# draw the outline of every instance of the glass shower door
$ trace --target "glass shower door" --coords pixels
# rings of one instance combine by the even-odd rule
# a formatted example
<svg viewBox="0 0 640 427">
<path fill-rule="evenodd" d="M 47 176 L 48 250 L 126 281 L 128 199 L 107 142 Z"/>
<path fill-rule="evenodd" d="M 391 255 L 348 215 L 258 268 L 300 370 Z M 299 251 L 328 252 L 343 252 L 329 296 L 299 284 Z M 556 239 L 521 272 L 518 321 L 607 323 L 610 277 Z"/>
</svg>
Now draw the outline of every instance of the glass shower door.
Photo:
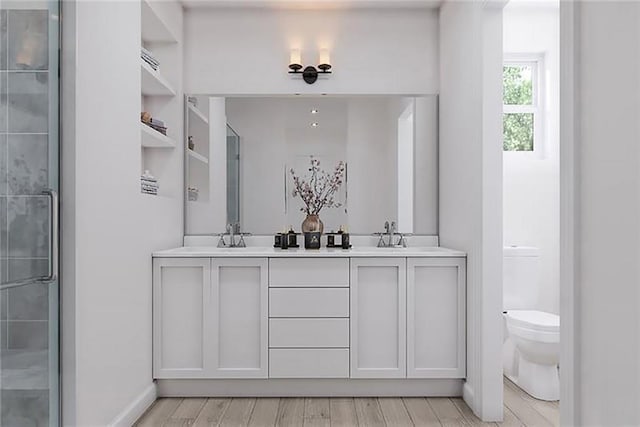
<svg viewBox="0 0 640 427">
<path fill-rule="evenodd" d="M 58 263 L 57 251 L 58 123 L 58 1 L 14 1 L 0 0 L 0 314 L 0 426 L 59 426 L 58 297 L 57 267 Z"/>
</svg>

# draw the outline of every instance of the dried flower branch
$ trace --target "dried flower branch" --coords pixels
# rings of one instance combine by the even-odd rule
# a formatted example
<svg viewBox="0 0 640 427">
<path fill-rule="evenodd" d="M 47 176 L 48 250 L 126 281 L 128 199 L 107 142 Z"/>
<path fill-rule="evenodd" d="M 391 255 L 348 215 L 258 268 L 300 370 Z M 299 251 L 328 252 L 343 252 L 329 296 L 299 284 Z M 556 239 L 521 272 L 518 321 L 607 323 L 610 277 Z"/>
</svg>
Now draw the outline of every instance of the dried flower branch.
<svg viewBox="0 0 640 427">
<path fill-rule="evenodd" d="M 344 181 L 345 165 L 343 161 L 339 161 L 331 175 L 320 168 L 320 161 L 311 156 L 310 165 L 308 171 L 310 174 L 303 177 L 296 175 L 294 168 L 290 169 L 294 184 L 293 197 L 299 196 L 306 205 L 299 210 L 307 214 L 318 214 L 324 208 L 337 208 L 343 205 L 336 201 L 334 196 Z"/>
</svg>

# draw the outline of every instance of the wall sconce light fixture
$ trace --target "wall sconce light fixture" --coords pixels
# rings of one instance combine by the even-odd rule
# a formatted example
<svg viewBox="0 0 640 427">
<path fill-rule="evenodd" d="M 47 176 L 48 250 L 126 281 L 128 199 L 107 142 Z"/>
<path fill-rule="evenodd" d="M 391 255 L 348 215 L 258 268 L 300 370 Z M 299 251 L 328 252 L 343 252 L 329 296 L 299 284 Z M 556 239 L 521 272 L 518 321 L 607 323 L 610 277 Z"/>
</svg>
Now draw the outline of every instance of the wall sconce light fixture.
<svg viewBox="0 0 640 427">
<path fill-rule="evenodd" d="M 331 67 L 329 53 L 327 49 L 322 49 L 320 52 L 319 64 L 317 67 L 311 66 L 302 67 L 301 63 L 301 57 L 300 50 L 295 49 L 291 51 L 289 69 L 290 69 L 289 74 L 295 74 L 293 75 L 301 74 L 304 81 L 309 84 L 312 84 L 316 82 L 320 74 L 331 74 Z"/>
</svg>

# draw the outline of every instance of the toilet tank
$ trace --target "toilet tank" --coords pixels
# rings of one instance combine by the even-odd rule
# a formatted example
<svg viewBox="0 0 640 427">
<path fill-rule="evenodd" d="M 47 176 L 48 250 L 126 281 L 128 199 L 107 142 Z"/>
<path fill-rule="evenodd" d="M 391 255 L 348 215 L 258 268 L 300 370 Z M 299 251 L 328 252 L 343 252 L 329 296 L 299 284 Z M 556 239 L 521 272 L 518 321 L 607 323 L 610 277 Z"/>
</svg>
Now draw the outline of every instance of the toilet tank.
<svg viewBox="0 0 640 427">
<path fill-rule="evenodd" d="M 539 294 L 539 248 L 522 246 L 510 246 L 503 249 L 503 310 L 532 309 L 537 306 Z"/>
</svg>

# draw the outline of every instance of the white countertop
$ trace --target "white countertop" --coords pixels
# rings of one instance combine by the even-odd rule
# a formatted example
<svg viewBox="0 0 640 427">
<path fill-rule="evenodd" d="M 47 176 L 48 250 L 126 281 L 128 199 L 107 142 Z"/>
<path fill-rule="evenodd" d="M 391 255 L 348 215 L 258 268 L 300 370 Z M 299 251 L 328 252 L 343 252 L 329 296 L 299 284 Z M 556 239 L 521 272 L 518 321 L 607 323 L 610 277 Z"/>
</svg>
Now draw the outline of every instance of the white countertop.
<svg viewBox="0 0 640 427">
<path fill-rule="evenodd" d="M 323 248 L 315 250 L 306 250 L 302 248 L 282 250 L 278 248 L 259 246 L 240 248 L 220 248 L 209 246 L 189 246 L 154 252 L 152 257 L 172 258 L 199 257 L 203 258 L 212 257 L 255 257 L 276 258 L 299 257 L 317 257 L 321 258 L 344 257 L 466 257 L 465 252 L 439 247 L 382 248 L 368 246 L 354 247 L 348 250 L 329 248 Z"/>
</svg>

